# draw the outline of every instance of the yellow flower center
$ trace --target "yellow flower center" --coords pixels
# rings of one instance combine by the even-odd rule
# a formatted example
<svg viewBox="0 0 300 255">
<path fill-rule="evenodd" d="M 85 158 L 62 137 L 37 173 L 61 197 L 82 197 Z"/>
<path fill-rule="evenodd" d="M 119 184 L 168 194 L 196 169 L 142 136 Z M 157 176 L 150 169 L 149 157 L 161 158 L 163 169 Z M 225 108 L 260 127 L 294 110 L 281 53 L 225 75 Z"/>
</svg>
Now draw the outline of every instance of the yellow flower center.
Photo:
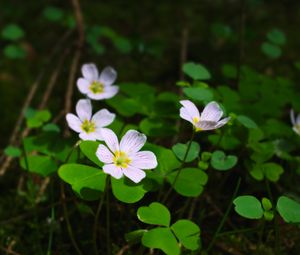
<svg viewBox="0 0 300 255">
<path fill-rule="evenodd" d="M 93 81 L 90 85 L 89 89 L 90 89 L 91 92 L 95 94 L 99 94 L 103 93 L 104 89 L 104 85 L 101 82 L 97 81 Z"/>
<path fill-rule="evenodd" d="M 90 121 L 86 119 L 86 120 L 83 121 L 81 125 L 81 129 L 87 133 L 90 133 L 95 132 L 96 128 L 96 126 L 94 122 L 92 121 Z"/>
<path fill-rule="evenodd" d="M 125 152 L 119 151 L 115 151 L 113 161 L 116 166 L 124 168 L 127 168 L 131 161 L 131 160 Z"/>
<path fill-rule="evenodd" d="M 295 127 L 298 131 L 300 134 L 300 124 L 296 124 Z"/>
<path fill-rule="evenodd" d="M 199 121 L 199 118 L 198 117 L 194 117 L 193 120 L 195 131 L 198 132 L 202 130 L 202 129 L 196 126 L 196 125 Z"/>
</svg>

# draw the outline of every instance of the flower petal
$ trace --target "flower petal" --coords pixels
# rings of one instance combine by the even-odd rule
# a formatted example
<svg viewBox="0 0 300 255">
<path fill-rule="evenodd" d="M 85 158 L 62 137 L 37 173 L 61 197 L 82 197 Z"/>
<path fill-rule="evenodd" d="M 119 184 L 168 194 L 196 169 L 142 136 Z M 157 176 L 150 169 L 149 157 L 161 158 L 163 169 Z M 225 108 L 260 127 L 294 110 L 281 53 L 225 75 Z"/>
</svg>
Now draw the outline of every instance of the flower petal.
<svg viewBox="0 0 300 255">
<path fill-rule="evenodd" d="M 139 151 L 133 156 L 132 157 L 132 162 L 129 164 L 132 166 L 141 169 L 153 169 L 157 167 L 157 161 L 156 157 L 154 153 L 150 151 Z"/>
<path fill-rule="evenodd" d="M 230 119 L 230 117 L 226 117 L 228 118 L 225 118 L 221 120 L 217 123 L 216 128 L 219 128 L 223 126 L 227 123 L 228 123 L 228 122 Z"/>
<path fill-rule="evenodd" d="M 106 144 L 111 151 L 112 152 L 119 151 L 119 144 L 118 139 L 115 133 L 111 130 L 107 128 L 102 128 L 102 130 L 101 130 L 103 138 Z"/>
<path fill-rule="evenodd" d="M 298 114 L 296 118 L 296 125 L 300 125 L 300 114 Z"/>
<path fill-rule="evenodd" d="M 223 114 L 223 112 L 219 105 L 215 102 L 213 101 L 206 105 L 202 113 L 201 114 L 200 120 L 205 121 L 211 121 L 218 122 L 222 116 Z"/>
<path fill-rule="evenodd" d="M 134 182 L 137 183 L 138 183 L 146 176 L 145 172 L 140 169 L 134 167 L 128 166 L 128 167 L 123 169 L 123 171 L 124 175 Z"/>
<path fill-rule="evenodd" d="M 199 131 L 203 130 L 203 131 L 207 130 L 211 130 L 216 129 L 217 122 L 211 121 L 198 121 L 200 122 L 196 123 L 195 127 L 201 130 Z"/>
<path fill-rule="evenodd" d="M 135 130 L 130 130 L 126 132 L 126 133 L 123 137 L 120 143 L 120 150 L 125 152 L 128 154 L 135 153 L 139 151 L 144 145 L 147 139 L 147 137 L 143 134 Z"/>
<path fill-rule="evenodd" d="M 81 128 L 81 124 L 82 124 L 80 120 L 76 115 L 70 113 L 66 115 L 66 119 L 69 127 L 73 130 L 77 132 L 81 132 L 82 131 Z"/>
<path fill-rule="evenodd" d="M 292 125 L 295 125 L 296 124 L 294 111 L 292 108 L 290 111 L 290 117 Z"/>
<path fill-rule="evenodd" d="M 97 140 L 97 138 L 94 132 L 92 133 L 81 132 L 79 135 L 79 136 L 82 140 L 86 140 L 95 141 Z"/>
<path fill-rule="evenodd" d="M 78 116 L 81 121 L 88 120 L 90 120 L 92 115 L 92 108 L 91 101 L 88 99 L 81 99 L 77 102 L 76 107 L 76 111 Z"/>
<path fill-rule="evenodd" d="M 107 99 L 111 98 L 117 94 L 119 90 L 119 87 L 117 86 L 108 86 L 104 87 L 104 92 L 102 93 L 95 94 L 89 91 L 87 95 L 90 98 L 94 100 L 100 100 Z"/>
<path fill-rule="evenodd" d="M 99 81 L 105 85 L 106 86 L 112 85 L 115 81 L 117 77 L 117 72 L 111 67 L 105 67 L 102 71 L 99 78 Z"/>
<path fill-rule="evenodd" d="M 113 162 L 113 155 L 109 150 L 107 147 L 102 144 L 101 143 L 98 147 L 97 152 L 96 150 L 96 155 L 100 161 L 102 161 L 104 163 L 108 163 L 108 164 Z"/>
<path fill-rule="evenodd" d="M 189 100 L 182 100 L 181 99 L 180 104 L 184 106 L 180 109 L 180 117 L 184 119 L 193 123 L 194 118 L 200 119 L 200 115 L 199 111 L 195 105 L 194 103 Z"/>
<path fill-rule="evenodd" d="M 88 93 L 89 91 L 90 80 L 89 82 L 88 80 L 83 78 L 79 78 L 77 81 L 77 86 L 80 92 L 84 94 Z"/>
<path fill-rule="evenodd" d="M 300 135 L 300 130 L 295 126 L 293 126 L 293 130 L 299 135 Z"/>
<path fill-rule="evenodd" d="M 122 170 L 121 168 L 116 166 L 113 164 L 108 164 L 103 166 L 103 172 L 104 172 L 108 174 L 117 179 L 120 179 L 123 175 Z"/>
<path fill-rule="evenodd" d="M 96 124 L 97 127 L 104 127 L 110 125 L 114 120 L 116 115 L 112 113 L 110 113 L 107 109 L 104 109 L 100 110 L 96 113 L 93 115 L 92 119 Z"/>
<path fill-rule="evenodd" d="M 85 64 L 83 65 L 81 70 L 84 78 L 85 78 L 90 81 L 97 80 L 99 76 L 98 70 L 95 64 L 93 63 L 88 63 L 90 64 Z"/>
</svg>

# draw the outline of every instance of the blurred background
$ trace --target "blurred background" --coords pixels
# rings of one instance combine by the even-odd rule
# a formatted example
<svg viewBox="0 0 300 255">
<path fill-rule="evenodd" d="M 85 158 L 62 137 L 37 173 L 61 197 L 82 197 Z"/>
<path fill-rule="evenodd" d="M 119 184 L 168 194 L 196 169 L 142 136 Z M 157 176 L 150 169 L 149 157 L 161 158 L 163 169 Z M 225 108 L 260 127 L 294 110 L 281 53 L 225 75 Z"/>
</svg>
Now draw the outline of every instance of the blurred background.
<svg viewBox="0 0 300 255">
<path fill-rule="evenodd" d="M 235 65 L 240 62 L 262 72 L 287 74 L 290 78 L 300 76 L 295 71 L 295 62 L 299 61 L 299 49 L 300 40 L 299 33 L 300 5 L 298 1 L 229 0 L 197 1 L 138 1 L 103 1 L 86 0 L 80 2 L 83 19 L 84 35 L 79 62 L 76 66 L 76 79 L 79 74 L 81 64 L 87 62 L 95 62 L 100 68 L 111 64 L 118 72 L 118 82 L 123 81 L 146 82 L 155 86 L 160 90 L 176 90 L 175 82 L 181 79 L 181 64 L 188 60 L 202 63 L 212 72 L 213 84 L 226 82 L 221 75 L 225 64 Z M 0 110 L 1 120 L 0 130 L 1 134 L 0 147 L 7 146 L 9 137 L 22 108 L 27 95 L 35 82 L 39 83 L 30 105 L 37 108 L 51 79 L 54 84 L 45 106 L 53 112 L 59 112 L 63 109 L 71 65 L 78 45 L 78 32 L 76 28 L 76 18 L 72 1 L 39 1 L 29 0 L 25 2 L 13 0 L 7 1 L 1 0 L 0 25 L 1 30 L 0 41 L 0 101 L 2 106 Z M 286 39 L 284 45 L 271 47 L 266 34 L 275 29 L 283 33 Z M 78 98 L 78 92 L 75 88 L 73 98 Z"/>
<path fill-rule="evenodd" d="M 253 137 L 267 142 L 261 146 L 255 156 L 263 161 L 281 153 L 282 158 L 276 160 L 284 166 L 291 156 L 283 153 L 298 155 L 299 142 L 292 131 L 289 114 L 290 108 L 300 113 L 300 55 L 299 47 L 300 1 L 284 0 L 191 0 L 187 1 L 119 0 L 71 0 L 67 1 L 53 0 L 36 1 L 0 0 L 0 135 L 0 176 L 7 173 L 0 181 L 0 241 L 7 247 L 16 240 L 18 250 L 23 251 L 32 246 L 32 254 L 41 254 L 36 240 L 43 244 L 47 244 L 49 227 L 52 223 L 45 220 L 49 215 L 50 194 L 44 193 L 49 183 L 43 188 L 41 180 L 35 176 L 28 178 L 32 183 L 25 182 L 17 161 L 8 160 L 3 152 L 8 145 L 20 145 L 20 141 L 30 133 L 28 126 L 35 127 L 48 121 L 50 111 L 52 116 L 51 120 L 63 129 L 66 125 L 64 115 L 74 110 L 75 102 L 82 97 L 76 86 L 82 64 L 93 62 L 101 69 L 108 65 L 114 67 L 118 73 L 117 83 L 122 90 L 122 83 L 145 84 L 155 88 L 157 93 L 169 91 L 173 97 L 172 119 L 166 127 L 171 129 L 178 114 L 178 95 L 183 96 L 178 81 L 190 80 L 181 69 L 185 62 L 202 63 L 211 73 L 209 85 L 216 100 L 220 101 L 228 113 L 244 114 L 254 120 L 264 132 L 265 136 L 254 134 Z M 211 143 L 238 155 L 248 149 L 244 144 L 249 136 L 240 126 L 232 131 L 229 127 L 220 145 L 219 134 L 210 135 L 205 145 Z M 291 160 L 291 173 L 277 190 L 294 190 L 300 192 L 297 183 L 300 171 L 300 163 Z M 65 229 L 57 235 L 57 254 L 70 254 L 70 245 Z M 116 101 L 107 104 L 136 125 L 141 119 L 130 112 L 123 114 Z M 88 214 L 94 214 L 86 205 L 77 201 L 72 211 Z M 91 220 L 81 217 L 84 227 L 75 229 L 84 236 L 90 229 Z M 293 235 L 293 246 L 299 244 L 298 229 L 290 231 L 288 225 L 282 232 Z M 215 199 L 223 205 L 222 195 L 214 189 L 219 185 L 218 180 L 209 187 L 215 194 Z M 41 113 L 40 119 L 29 121 L 34 109 L 49 111 Z M 285 138 L 283 149 L 274 148 L 273 142 Z M 252 192 L 257 187 L 259 195 L 262 190 L 258 184 L 242 187 Z M 204 228 L 217 227 L 214 217 Z M 131 225 L 133 218 L 125 214 L 123 221 Z M 125 243 L 123 236 L 116 236 L 115 244 Z M 171 146 L 173 142 L 168 136 L 161 144 Z M 223 180 L 229 187 L 236 176 Z M 6 154 L 20 156 L 13 148 Z M 125 207 L 117 205 L 116 213 L 122 207 L 123 212 L 127 212 Z M 36 207 L 42 216 L 34 217 Z M 36 206 L 41 201 L 46 201 L 47 205 Z M 173 135 L 163 129 L 163 135 Z M 289 243 L 284 240 L 286 249 L 290 248 Z M 150 87 L 140 85 L 140 90 Z M 88 240 L 84 240 L 84 245 L 89 246 Z M 27 236 L 28 229 L 34 233 Z M 33 129 L 31 135 L 38 132 Z M 36 202 L 36 196 L 41 200 Z"/>
</svg>

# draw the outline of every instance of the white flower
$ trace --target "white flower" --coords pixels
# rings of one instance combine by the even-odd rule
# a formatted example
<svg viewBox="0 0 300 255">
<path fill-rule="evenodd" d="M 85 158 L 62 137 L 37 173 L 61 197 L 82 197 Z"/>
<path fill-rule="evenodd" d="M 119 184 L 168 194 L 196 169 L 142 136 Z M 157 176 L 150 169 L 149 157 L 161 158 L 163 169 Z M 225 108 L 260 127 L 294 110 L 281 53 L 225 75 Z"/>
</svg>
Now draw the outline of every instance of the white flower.
<svg viewBox="0 0 300 255">
<path fill-rule="evenodd" d="M 88 64 L 84 64 L 81 69 L 83 77 L 77 80 L 77 86 L 80 92 L 86 95 L 91 99 L 98 100 L 106 99 L 111 98 L 118 93 L 119 87 L 111 85 L 116 81 L 117 75 L 116 71 L 111 67 L 105 67 L 100 74 L 100 76 L 97 68 L 95 64 L 92 63 Z"/>
<path fill-rule="evenodd" d="M 119 143 L 116 134 L 112 130 L 105 128 L 102 132 L 104 140 L 107 146 L 100 144 L 97 150 L 96 154 L 100 161 L 106 164 L 103 167 L 103 171 L 117 179 L 119 179 L 124 175 L 136 183 L 140 182 L 146 175 L 142 169 L 146 170 L 156 168 L 157 164 L 157 159 L 153 152 L 147 151 L 139 151 L 144 145 L 147 139 L 145 135 L 134 130 L 128 130 Z"/>
<path fill-rule="evenodd" d="M 297 117 L 295 117 L 295 113 L 294 113 L 293 109 L 291 109 L 290 114 L 291 121 L 293 126 L 293 130 L 299 135 L 300 135 L 300 114 L 297 115 Z"/>
<path fill-rule="evenodd" d="M 206 105 L 203 111 L 200 116 L 199 111 L 195 105 L 194 103 L 193 103 L 189 100 L 182 100 L 180 102 L 183 107 L 180 108 L 180 117 L 192 123 L 196 131 L 211 130 L 219 128 L 226 124 L 229 121 L 230 117 L 225 118 L 221 120 L 220 120 L 223 114 L 223 112 L 219 105 L 215 102 L 213 101 Z"/>
<path fill-rule="evenodd" d="M 66 115 L 66 119 L 70 128 L 74 130 L 75 132 L 79 133 L 79 137 L 83 140 L 103 140 L 103 137 L 101 133 L 103 127 L 107 126 L 112 123 L 115 118 L 115 114 L 111 113 L 106 109 L 102 109 L 97 112 L 92 116 L 92 107 L 90 99 L 82 99 L 77 102 L 76 107 L 77 116 L 73 114 L 69 113 Z"/>
</svg>

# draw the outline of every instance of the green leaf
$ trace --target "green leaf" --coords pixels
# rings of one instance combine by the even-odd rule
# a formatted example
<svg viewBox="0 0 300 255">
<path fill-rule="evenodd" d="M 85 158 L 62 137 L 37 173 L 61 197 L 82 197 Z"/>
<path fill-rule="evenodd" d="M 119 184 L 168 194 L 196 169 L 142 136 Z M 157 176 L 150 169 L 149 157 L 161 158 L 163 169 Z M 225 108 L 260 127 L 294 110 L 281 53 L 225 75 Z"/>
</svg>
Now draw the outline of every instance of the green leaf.
<svg viewBox="0 0 300 255">
<path fill-rule="evenodd" d="M 191 197 L 196 197 L 201 194 L 203 190 L 203 186 L 207 183 L 208 178 L 207 174 L 203 171 L 197 168 L 183 168 L 178 176 L 174 186 L 174 189 L 180 194 L 184 196 Z M 167 179 L 170 184 L 173 185 L 175 179 L 179 171 L 178 169 L 177 171 L 173 172 L 167 176 Z"/>
<path fill-rule="evenodd" d="M 143 148 L 143 150 L 149 150 L 153 152 L 156 155 L 158 164 L 157 168 L 154 171 L 164 177 L 165 176 L 173 170 L 176 169 L 181 166 L 181 162 L 179 161 L 171 150 L 154 144 L 147 143 Z"/>
<path fill-rule="evenodd" d="M 43 132 L 44 131 L 49 131 L 49 132 L 51 131 L 59 133 L 60 131 L 60 127 L 57 125 L 53 123 L 49 123 L 45 125 L 42 127 Z"/>
<path fill-rule="evenodd" d="M 192 62 L 188 62 L 190 63 L 185 63 L 183 66 L 183 72 L 190 77 L 195 80 L 207 80 L 211 78 L 211 76 L 209 72 L 203 65 L 194 63 Z"/>
<path fill-rule="evenodd" d="M 240 215 L 243 217 L 250 219 L 259 219 L 263 216 L 264 212 L 261 204 L 259 200 L 253 196 L 246 195 L 244 196 L 240 196 L 236 198 L 233 202 L 233 203 L 235 206 L 235 211 Z"/>
<path fill-rule="evenodd" d="M 49 6 L 45 8 L 43 12 L 43 16 L 50 21 L 55 21 L 53 22 L 61 20 L 63 17 L 63 13 L 62 9 L 61 9 L 53 6 Z"/>
<path fill-rule="evenodd" d="M 2 31 L 1 35 L 3 39 L 12 40 L 10 41 L 15 41 L 23 37 L 25 33 L 24 32 L 22 28 L 16 24 L 10 24 L 6 26 L 5 26 Z"/>
<path fill-rule="evenodd" d="M 267 198 L 263 197 L 265 198 L 262 198 L 262 205 L 264 210 L 267 211 L 271 210 L 272 209 L 272 205 L 271 201 Z"/>
<path fill-rule="evenodd" d="M 198 101 L 203 102 L 205 103 L 213 100 L 213 95 L 212 91 L 208 88 L 192 87 L 194 88 L 184 88 L 183 91 L 184 94 L 191 99 L 194 100 Z"/>
<path fill-rule="evenodd" d="M 224 76 L 228 78 L 235 79 L 237 76 L 237 70 L 235 66 L 233 65 L 228 64 L 224 64 L 222 67 L 222 72 Z"/>
<path fill-rule="evenodd" d="M 159 225 L 168 227 L 170 224 L 171 217 L 168 208 L 166 207 L 162 204 L 157 202 L 153 202 L 148 206 L 144 206 L 139 208 L 137 212 L 138 219 L 143 222 L 149 224 Z"/>
<path fill-rule="evenodd" d="M 22 153 L 20 149 L 18 147 L 14 146 L 10 146 L 6 147 L 4 151 L 5 155 L 12 157 L 20 157 Z"/>
<path fill-rule="evenodd" d="M 274 217 L 274 213 L 271 211 L 264 211 L 264 217 L 266 221 L 272 221 Z"/>
<path fill-rule="evenodd" d="M 214 151 L 211 158 L 211 164 L 213 168 L 217 170 L 224 171 L 228 170 L 234 167 L 237 163 L 238 159 L 236 156 L 232 155 L 230 155 L 226 156 L 224 152 L 219 150 L 215 151 Z"/>
<path fill-rule="evenodd" d="M 56 172 L 57 168 L 55 161 L 48 156 L 32 155 L 27 155 L 26 158 L 24 157 L 21 158 L 20 163 L 21 167 L 26 170 L 30 172 L 38 174 L 44 177 L 48 176 Z"/>
<path fill-rule="evenodd" d="M 251 119 L 248 117 L 243 115 L 239 115 L 237 118 L 238 121 L 244 126 L 249 129 L 257 129 L 258 127 L 256 123 Z"/>
<path fill-rule="evenodd" d="M 59 168 L 58 173 L 60 178 L 72 186 L 72 189 L 82 198 L 86 200 L 97 200 L 105 189 L 107 175 L 100 169 L 84 165 L 78 164 L 64 164 Z"/>
<path fill-rule="evenodd" d="M 279 46 L 266 42 L 265 42 L 261 45 L 261 49 L 264 54 L 269 57 L 274 59 L 280 57 L 282 53 L 281 48 Z"/>
<path fill-rule="evenodd" d="M 281 165 L 271 162 L 267 163 L 259 164 L 256 164 L 250 172 L 254 179 L 261 180 L 265 177 L 269 180 L 273 182 L 277 182 L 279 180 L 280 176 L 284 171 L 284 170 L 281 166 Z"/>
<path fill-rule="evenodd" d="M 194 160 L 198 157 L 200 151 L 200 147 L 198 143 L 196 142 L 192 142 L 189 149 L 188 153 L 186 157 L 185 162 L 190 162 Z M 187 151 L 189 142 L 186 144 L 178 143 L 172 147 L 172 149 L 175 155 L 182 161 L 184 160 L 185 155 Z"/>
<path fill-rule="evenodd" d="M 100 161 L 96 155 L 96 152 L 100 143 L 101 142 L 93 141 L 81 141 L 79 145 L 81 152 L 89 159 L 94 163 L 100 167 L 101 167 L 104 165 L 103 162 Z"/>
<path fill-rule="evenodd" d="M 178 239 L 181 244 L 186 248 L 191 250 L 195 250 L 199 249 L 200 245 L 200 229 L 197 224 L 196 224 L 189 220 L 181 219 L 183 220 L 179 220 L 170 227 Z"/>
<path fill-rule="evenodd" d="M 171 122 L 166 120 L 162 118 L 145 118 L 140 122 L 139 127 L 142 132 L 148 136 L 157 136 L 155 137 L 164 136 L 174 136 L 177 132 L 176 127 L 173 125 L 171 125 Z"/>
<path fill-rule="evenodd" d="M 147 191 L 144 186 L 146 179 L 141 182 L 137 184 L 134 183 L 125 178 L 118 179 L 112 178 L 111 177 L 112 191 L 113 193 L 116 198 L 120 201 L 126 203 L 134 203 L 142 199 Z"/>
<path fill-rule="evenodd" d="M 273 29 L 267 33 L 267 37 L 270 41 L 271 42 L 278 45 L 282 45 L 286 43 L 286 39 L 285 34 L 280 30 L 275 28 Z"/>
<path fill-rule="evenodd" d="M 142 242 L 143 245 L 149 248 L 156 248 L 162 250 L 165 254 L 170 255 L 178 255 L 180 254 L 180 250 L 177 242 L 175 236 L 174 236 L 169 228 L 156 228 L 150 230 L 143 235 Z"/>
<path fill-rule="evenodd" d="M 300 203 L 296 202 L 296 201 L 289 198 L 285 196 L 280 196 L 277 202 L 277 210 L 286 223 L 300 223 Z"/>
<path fill-rule="evenodd" d="M 5 46 L 3 50 L 4 55 L 9 58 L 14 59 L 20 59 L 25 58 L 26 54 L 26 52 L 23 47 L 19 46 L 21 45 L 14 44 L 10 44 L 6 46 Z"/>
<path fill-rule="evenodd" d="M 125 238 L 126 242 L 133 244 L 138 243 L 140 242 L 145 232 L 147 232 L 147 230 L 143 229 L 138 229 L 140 230 L 136 230 L 125 234 Z"/>
<path fill-rule="evenodd" d="M 44 123 L 50 120 L 51 116 L 51 113 L 47 110 L 38 110 L 40 111 L 33 110 L 33 112 L 28 115 L 31 117 L 27 117 L 27 126 L 30 128 L 37 128 L 43 125 L 43 123 Z"/>
</svg>

